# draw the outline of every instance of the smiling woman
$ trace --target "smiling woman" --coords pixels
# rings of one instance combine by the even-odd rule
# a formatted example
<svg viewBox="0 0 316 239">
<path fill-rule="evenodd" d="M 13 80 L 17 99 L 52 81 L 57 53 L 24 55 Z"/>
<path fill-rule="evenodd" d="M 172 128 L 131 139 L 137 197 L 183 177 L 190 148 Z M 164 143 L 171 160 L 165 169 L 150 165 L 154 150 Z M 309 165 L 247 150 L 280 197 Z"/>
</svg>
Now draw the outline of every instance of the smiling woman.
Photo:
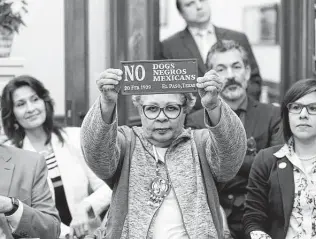
<svg viewBox="0 0 316 239">
<path fill-rule="evenodd" d="M 62 127 L 54 122 L 54 104 L 49 92 L 40 81 L 31 76 L 23 75 L 14 78 L 4 87 L 1 99 L 1 112 L 4 130 L 9 140 L 7 144 L 31 151 L 36 151 L 44 156 L 48 170 L 48 180 L 51 192 L 61 219 L 61 236 L 63 237 L 67 234 L 71 235 L 75 234 L 78 238 L 89 233 L 93 233 L 94 229 L 100 225 L 100 214 L 104 212 L 109 205 L 111 195 L 111 191 L 107 185 L 98 178 L 86 165 L 81 151 L 79 129 L 75 127 Z"/>
<path fill-rule="evenodd" d="M 305 79 L 299 81 L 292 86 L 286 94 L 281 107 L 283 126 L 283 133 L 286 144 L 269 148 L 259 152 L 253 164 L 248 183 L 248 188 L 247 198 L 245 206 L 244 223 L 246 232 L 250 234 L 252 239 L 265 238 L 315 238 L 316 234 L 315 230 L 316 226 L 316 154 L 316 79 Z"/>
<path fill-rule="evenodd" d="M 17 123 L 23 127 L 27 132 L 30 128 L 32 130 L 42 126 L 46 119 L 46 112 L 44 100 L 40 98 L 32 88 L 28 86 L 22 86 L 15 90 L 12 96 L 13 100 L 13 112 L 16 118 Z"/>
</svg>

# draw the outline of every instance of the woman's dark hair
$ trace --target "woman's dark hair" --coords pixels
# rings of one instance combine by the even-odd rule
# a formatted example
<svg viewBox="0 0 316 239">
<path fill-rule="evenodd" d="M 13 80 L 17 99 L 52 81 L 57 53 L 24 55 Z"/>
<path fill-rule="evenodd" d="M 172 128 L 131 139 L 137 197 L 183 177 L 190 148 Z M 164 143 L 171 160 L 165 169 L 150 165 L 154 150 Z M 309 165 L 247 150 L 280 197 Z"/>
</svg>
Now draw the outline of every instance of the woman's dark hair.
<svg viewBox="0 0 316 239">
<path fill-rule="evenodd" d="M 292 132 L 290 128 L 289 119 L 289 112 L 287 106 L 288 104 L 296 101 L 302 97 L 308 94 L 316 91 L 316 79 L 312 78 L 308 79 L 303 79 L 298 81 L 292 85 L 285 95 L 281 106 L 281 112 L 283 131 L 283 136 L 286 143 L 292 136 Z"/>
<path fill-rule="evenodd" d="M 40 98 L 44 101 L 46 112 L 46 118 L 43 124 L 43 128 L 47 136 L 46 144 L 50 143 L 51 139 L 51 134 L 55 133 L 60 141 L 64 144 L 64 140 L 61 133 L 62 129 L 59 125 L 54 122 L 54 104 L 49 92 L 40 81 L 31 76 L 25 75 L 21 75 L 10 80 L 3 90 L 1 98 L 1 114 L 4 131 L 8 138 L 17 147 L 22 148 L 25 135 L 25 131 L 23 127 L 19 125 L 14 114 L 13 110 L 14 104 L 13 99 L 13 95 L 14 91 L 23 86 L 27 86 L 33 89 L 38 96 Z M 18 125 L 19 127 L 14 126 Z"/>
</svg>

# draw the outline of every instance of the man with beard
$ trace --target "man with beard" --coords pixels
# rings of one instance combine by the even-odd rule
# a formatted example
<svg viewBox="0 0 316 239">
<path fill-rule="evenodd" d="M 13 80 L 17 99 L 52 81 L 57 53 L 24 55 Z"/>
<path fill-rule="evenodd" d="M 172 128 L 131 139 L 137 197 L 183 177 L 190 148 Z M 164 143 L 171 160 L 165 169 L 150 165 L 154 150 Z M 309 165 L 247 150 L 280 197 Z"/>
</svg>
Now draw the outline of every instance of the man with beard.
<svg viewBox="0 0 316 239">
<path fill-rule="evenodd" d="M 261 85 L 262 81 L 257 63 L 252 51 L 250 44 L 246 35 L 243 33 L 219 27 L 212 25 L 211 16 L 210 0 L 176 0 L 176 6 L 180 14 L 185 21 L 187 25 L 185 29 L 173 35 L 161 43 L 161 53 L 160 58 L 165 59 L 177 59 L 196 58 L 198 62 L 198 75 L 202 76 L 206 73 L 207 69 L 205 64 L 207 55 L 213 44 L 224 39 L 233 40 L 241 44 L 247 52 L 249 56 L 249 63 L 251 67 L 251 74 L 247 90 L 249 95 L 255 99 L 259 100 L 261 89 Z M 195 109 L 199 109 L 203 108 L 199 100 L 194 108 Z"/>
<path fill-rule="evenodd" d="M 224 86 L 220 96 L 234 111 L 237 114 L 244 125 L 248 140 L 248 149 L 243 164 L 235 178 L 228 182 L 221 190 L 219 194 L 220 198 L 220 202 L 226 213 L 228 223 L 232 236 L 236 239 L 241 239 L 246 238 L 244 234 L 242 223 L 243 212 L 247 183 L 251 166 L 254 158 L 257 152 L 262 149 L 282 143 L 282 138 L 279 132 L 280 114 L 278 108 L 270 104 L 264 104 L 254 100 L 247 96 L 246 90 L 251 71 L 248 57 L 246 52 L 242 46 L 235 42 L 230 40 L 224 40 L 216 43 L 211 49 L 207 57 L 207 68 L 216 70 L 224 82 Z M 204 111 L 200 110 L 188 115 L 186 121 L 186 126 L 194 128 L 204 128 Z"/>
</svg>

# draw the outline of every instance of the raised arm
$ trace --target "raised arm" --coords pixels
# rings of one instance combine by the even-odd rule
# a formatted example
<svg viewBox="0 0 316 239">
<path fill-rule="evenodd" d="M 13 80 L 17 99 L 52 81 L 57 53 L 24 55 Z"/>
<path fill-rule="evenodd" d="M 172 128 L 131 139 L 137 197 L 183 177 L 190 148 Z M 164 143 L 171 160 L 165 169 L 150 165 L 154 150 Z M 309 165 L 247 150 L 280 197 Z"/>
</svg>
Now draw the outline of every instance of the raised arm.
<svg viewBox="0 0 316 239">
<path fill-rule="evenodd" d="M 97 81 L 97 85 L 101 93 L 101 95 L 88 112 L 82 124 L 81 131 L 81 145 L 85 159 L 88 165 L 98 177 L 105 181 L 111 179 L 117 170 L 120 159 L 124 156 L 125 142 L 125 137 L 120 133 L 118 131 L 116 108 L 118 93 L 117 85 L 121 79 L 122 71 L 118 69 L 108 69 L 102 73 Z"/>
<path fill-rule="evenodd" d="M 219 76 L 215 71 L 212 70 L 207 72 L 204 77 L 199 77 L 197 86 L 199 89 L 199 93 L 201 97 L 201 102 L 205 109 L 205 121 L 208 131 L 201 140 L 205 145 L 205 153 L 209 164 L 215 178 L 218 182 L 224 182 L 229 180 L 235 176 L 243 161 L 246 151 L 247 144 L 246 133 L 240 119 L 233 112 L 228 105 L 221 100 L 218 95 L 222 88 L 222 82 Z"/>
<path fill-rule="evenodd" d="M 235 176 L 242 164 L 246 151 L 246 134 L 243 125 L 239 119 L 225 102 L 222 102 L 220 107 L 221 109 L 221 113 L 220 120 L 216 126 L 212 126 L 209 117 L 209 113 L 206 109 L 205 114 L 205 122 L 207 130 L 206 129 L 200 130 L 202 134 L 201 139 L 205 149 L 205 154 L 214 176 L 217 182 L 226 182 Z"/>
</svg>

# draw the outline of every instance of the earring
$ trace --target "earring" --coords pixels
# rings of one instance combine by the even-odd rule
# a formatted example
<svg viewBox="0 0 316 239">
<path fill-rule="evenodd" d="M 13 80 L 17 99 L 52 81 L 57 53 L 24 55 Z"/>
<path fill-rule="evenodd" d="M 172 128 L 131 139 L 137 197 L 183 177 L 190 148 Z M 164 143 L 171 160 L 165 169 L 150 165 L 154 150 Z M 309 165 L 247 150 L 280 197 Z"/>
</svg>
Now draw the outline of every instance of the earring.
<svg viewBox="0 0 316 239">
<path fill-rule="evenodd" d="M 14 126 L 13 124 L 15 130 L 18 130 L 19 128 L 19 124 L 15 123 L 14 122 Z"/>
</svg>

